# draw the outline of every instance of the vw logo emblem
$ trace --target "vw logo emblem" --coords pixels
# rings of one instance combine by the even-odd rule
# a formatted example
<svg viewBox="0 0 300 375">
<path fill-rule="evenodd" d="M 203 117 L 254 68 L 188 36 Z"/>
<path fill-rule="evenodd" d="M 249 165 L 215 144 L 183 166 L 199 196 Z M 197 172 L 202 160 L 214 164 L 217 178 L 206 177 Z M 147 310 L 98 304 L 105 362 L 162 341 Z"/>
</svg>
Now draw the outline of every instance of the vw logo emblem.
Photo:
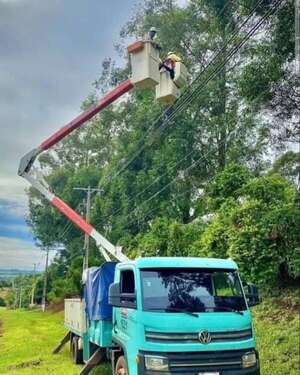
<svg viewBox="0 0 300 375">
<path fill-rule="evenodd" d="M 200 343 L 204 344 L 208 344 L 210 343 L 212 339 L 210 333 L 207 331 L 201 331 L 199 334 L 199 339 Z"/>
</svg>

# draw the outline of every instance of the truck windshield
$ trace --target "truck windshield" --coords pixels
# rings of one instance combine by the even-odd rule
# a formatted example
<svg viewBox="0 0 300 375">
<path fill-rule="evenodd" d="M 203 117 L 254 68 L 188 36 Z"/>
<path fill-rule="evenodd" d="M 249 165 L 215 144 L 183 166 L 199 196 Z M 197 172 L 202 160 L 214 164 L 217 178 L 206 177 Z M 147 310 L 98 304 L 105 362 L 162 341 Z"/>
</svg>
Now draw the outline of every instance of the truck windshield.
<svg viewBox="0 0 300 375">
<path fill-rule="evenodd" d="M 239 311 L 245 311 L 247 308 L 240 281 L 237 272 L 233 270 L 207 269 L 198 269 L 163 268 L 161 269 L 142 269 L 141 274 L 143 297 L 143 309 L 146 311 L 160 311 L 175 312 L 179 310 L 183 310 L 193 312 L 213 312 L 220 311 L 224 312 Z"/>
</svg>

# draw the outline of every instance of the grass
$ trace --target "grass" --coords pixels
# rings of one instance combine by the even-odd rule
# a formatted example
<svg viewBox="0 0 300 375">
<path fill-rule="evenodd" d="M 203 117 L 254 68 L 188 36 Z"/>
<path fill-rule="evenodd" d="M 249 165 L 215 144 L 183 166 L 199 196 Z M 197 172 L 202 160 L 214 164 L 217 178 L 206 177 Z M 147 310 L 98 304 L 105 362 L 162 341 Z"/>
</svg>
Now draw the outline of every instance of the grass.
<svg viewBox="0 0 300 375">
<path fill-rule="evenodd" d="M 79 367 L 72 364 L 67 345 L 61 353 L 55 356 L 50 353 L 65 333 L 62 313 L 42 313 L 38 311 L 32 311 L 20 310 L 12 311 L 1 308 L 0 313 L 0 319 L 3 324 L 0 340 L 0 374 L 21 375 L 30 374 L 47 375 L 51 374 L 64 375 L 74 375 L 79 373 Z M 283 299 L 268 299 L 262 304 L 254 309 L 255 322 L 262 367 L 262 375 L 296 375 L 300 374 L 299 361 L 299 316 L 293 301 L 295 297 Z M 108 365 L 104 365 L 96 369 L 92 374 L 112 375 Z"/>
<path fill-rule="evenodd" d="M 63 313 L 52 313 L 48 312 L 44 314 L 39 311 L 16 310 L 14 311 L 0 308 L 0 319 L 2 322 L 2 329 L 0 326 L 0 374 L 19 375 L 37 374 L 40 375 L 50 375 L 54 374 L 61 375 L 74 375 L 79 373 L 80 367 L 73 364 L 70 357 L 68 344 L 58 355 L 52 355 L 51 352 L 66 332 L 63 323 Z M 92 374 L 111 375 L 108 366 L 101 366 Z"/>
<path fill-rule="evenodd" d="M 300 375 L 300 334 L 299 295 L 288 295 L 284 298 L 272 298 L 267 299 L 259 306 L 254 309 L 255 325 L 257 335 L 258 347 L 260 354 L 262 375 Z"/>
</svg>

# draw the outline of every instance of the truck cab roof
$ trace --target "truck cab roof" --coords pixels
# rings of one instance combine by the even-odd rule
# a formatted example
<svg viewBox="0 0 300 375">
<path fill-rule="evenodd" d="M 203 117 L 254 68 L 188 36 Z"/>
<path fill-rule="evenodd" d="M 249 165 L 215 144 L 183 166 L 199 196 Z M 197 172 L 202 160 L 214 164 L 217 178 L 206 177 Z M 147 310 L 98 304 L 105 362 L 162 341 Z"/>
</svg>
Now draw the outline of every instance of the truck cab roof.
<svg viewBox="0 0 300 375">
<path fill-rule="evenodd" d="M 121 267 L 124 265 L 132 265 L 139 269 L 152 268 L 199 268 L 222 269 L 226 269 L 237 270 L 238 268 L 237 264 L 231 259 L 204 258 L 192 257 L 143 257 L 145 258 L 140 257 L 133 261 L 121 263 L 117 266 Z"/>
</svg>

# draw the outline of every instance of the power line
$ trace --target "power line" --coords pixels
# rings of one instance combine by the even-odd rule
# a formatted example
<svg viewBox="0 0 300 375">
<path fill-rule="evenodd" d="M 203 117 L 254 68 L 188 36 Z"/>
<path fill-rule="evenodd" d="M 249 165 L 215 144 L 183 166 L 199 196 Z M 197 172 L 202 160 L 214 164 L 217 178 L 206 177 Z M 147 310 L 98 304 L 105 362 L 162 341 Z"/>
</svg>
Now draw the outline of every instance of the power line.
<svg viewBox="0 0 300 375">
<path fill-rule="evenodd" d="M 210 62 L 208 64 L 199 74 L 199 76 L 202 75 L 212 62 L 224 49 L 222 46 L 221 50 L 216 50 L 212 51 L 215 52 L 214 56 Z M 129 200 L 131 201 L 141 195 L 158 180 L 162 177 L 160 175 L 158 178 L 149 185 L 141 192 L 137 193 L 139 194 Z M 227 0 L 229 1 L 226 1 L 223 7 L 220 12 L 216 14 L 216 18 L 221 16 L 224 12 L 231 1 L 232 0 Z M 125 165 L 124 170 L 125 170 L 138 155 L 142 151 L 140 147 L 136 152 L 129 162 Z M 245 24 L 245 21 L 242 26 L 238 29 L 227 44 L 229 44 L 238 33 Z M 182 160 L 175 164 L 176 167 L 181 161 L 196 151 L 194 149 L 192 152 L 185 156 Z M 119 208 L 108 217 L 110 217 L 119 212 L 123 209 Z M 111 180 L 122 172 L 122 170 L 120 170 L 115 173 L 111 179 Z M 156 122 L 149 128 L 151 129 L 153 128 L 162 115 L 160 115 L 158 120 L 154 121 Z M 171 107 L 167 107 L 169 108 L 163 113 L 167 113 L 170 111 Z M 236 21 L 232 20 L 228 26 L 227 24 L 227 27 L 231 26 L 232 23 Z M 191 86 L 195 83 L 198 78 L 197 78 L 192 82 Z M 252 9 L 251 16 L 253 15 L 253 11 Z M 146 137 L 146 135 L 143 139 L 143 141 Z M 144 146 L 147 147 L 146 143 Z M 149 134 L 149 131 L 146 133 Z M 165 124 L 161 124 L 162 126 Z M 237 18 L 240 19 L 241 17 Z M 257 8 L 256 6 L 255 9 Z"/>
<path fill-rule="evenodd" d="M 143 218 L 134 218 L 125 224 L 128 226 L 133 224 L 136 222 L 140 222 L 144 220 L 145 220 L 145 218 L 154 212 L 157 211 L 157 207 L 154 207 L 146 212 L 142 217 Z M 177 195 L 177 198 L 179 198 L 184 195 L 193 191 L 195 187 L 193 186 L 183 192 Z M 210 177 L 212 178 L 205 182 L 208 183 L 214 178 L 212 177 Z"/>
<path fill-rule="evenodd" d="M 217 51 L 211 60 L 203 69 L 185 91 L 172 107 L 169 107 L 163 114 L 163 122 L 156 130 L 156 134 L 160 128 L 165 128 L 167 124 L 170 124 L 175 117 L 178 111 L 182 110 L 184 105 L 189 105 L 190 102 L 195 93 L 197 94 L 197 88 L 192 92 L 190 93 L 192 86 L 196 83 L 202 78 L 203 73 L 205 73 L 213 63 L 225 51 L 229 45 L 235 38 L 252 17 L 255 13 L 255 12 L 264 0 L 260 0 L 252 10 L 248 16 L 231 37 L 220 50 Z M 132 158 L 122 167 L 120 171 L 115 174 L 115 177 L 124 171 L 135 159 L 144 149 L 148 145 L 146 144 L 140 148 Z M 211 76 L 210 75 L 208 82 L 211 80 Z M 203 82 L 206 86 L 207 82 Z M 153 141 L 149 144 L 152 145 Z M 186 98 L 183 96 L 186 95 Z"/>
<path fill-rule="evenodd" d="M 82 187 L 76 187 L 72 189 L 79 191 L 83 191 L 85 192 L 87 196 L 86 203 L 86 222 L 90 224 L 91 208 L 91 202 L 92 194 L 94 193 L 98 193 L 102 191 L 102 189 L 96 188 L 91 188 L 89 185 L 88 188 Z M 85 232 L 84 241 L 84 250 L 85 252 L 83 264 L 83 270 L 87 269 L 88 268 L 89 260 L 89 238 L 90 236 L 86 233 Z"/>
<path fill-rule="evenodd" d="M 225 60 L 214 69 L 212 73 L 205 79 L 204 86 L 217 75 L 220 71 L 234 54 L 237 53 L 246 42 L 257 30 L 266 20 L 270 14 L 275 12 L 274 9 L 276 6 L 281 4 L 285 0 L 278 0 L 275 4 L 275 6 L 269 10 L 253 28 L 247 34 L 245 38 L 235 47 L 231 49 Z M 198 95 L 203 89 L 203 82 L 201 86 L 197 87 L 192 91 L 190 93 L 190 87 L 188 90 L 188 96 L 184 97 L 182 102 L 178 100 L 174 105 L 175 109 L 170 114 L 163 122 L 158 128 L 166 128 L 166 125 L 170 123 L 176 116 L 176 111 L 178 112 L 190 104 L 194 97 Z M 144 201 L 143 204 L 147 203 L 153 199 L 163 191 L 171 184 L 178 179 L 177 175 L 175 179 L 174 179 L 157 192 L 151 197 Z M 189 167 L 185 169 L 185 172 L 189 172 L 194 167 L 196 162 L 193 162 Z M 131 164 L 126 164 L 125 169 L 130 165 Z M 259 4 L 264 0 L 261 0 L 257 3 Z M 122 173 L 124 169 L 118 172 Z M 198 82 L 199 77 L 195 80 Z M 212 63 L 210 62 L 208 66 Z M 200 161 L 198 159 L 197 163 Z M 194 80 L 192 84 L 194 84 Z"/>
<path fill-rule="evenodd" d="M 139 197 L 163 177 L 167 175 L 167 172 L 163 174 L 156 177 L 154 181 L 153 181 L 148 185 L 140 192 L 136 195 L 128 200 L 126 203 L 128 204 Z M 196 152 L 198 150 L 193 149 L 192 151 L 187 154 L 180 160 L 174 164 L 171 168 L 171 171 L 183 161 L 190 156 Z M 121 211 L 122 211 L 122 207 L 120 208 L 119 208 L 111 214 L 106 217 L 109 218 L 117 214 Z"/>
<path fill-rule="evenodd" d="M 153 135 L 161 130 L 164 131 L 171 122 L 176 118 L 177 112 L 181 112 L 184 108 L 184 107 L 188 106 L 193 99 L 194 96 L 198 94 L 198 90 L 202 88 L 219 73 L 212 72 L 208 78 L 201 86 L 197 87 L 191 93 L 192 86 L 196 84 L 202 77 L 203 73 L 204 73 L 210 68 L 214 61 L 218 59 L 227 48 L 231 42 L 232 42 L 242 29 L 248 23 L 264 0 L 257 1 L 257 3 L 246 18 L 231 37 L 220 50 L 218 50 L 210 61 L 201 71 L 198 75 L 175 103 L 173 106 L 167 108 L 158 118 L 151 127 L 151 129 L 157 125 Z M 119 170 L 113 174 L 111 174 L 106 178 L 111 181 L 129 167 L 131 164 L 141 153 L 147 146 L 151 146 L 155 137 L 152 137 L 152 141 L 148 145 L 146 141 L 134 154 L 128 161 L 123 164 Z"/>
<path fill-rule="evenodd" d="M 178 175 L 172 179 L 169 183 L 165 185 L 137 207 L 129 214 L 125 216 L 125 219 L 133 214 L 138 211 L 138 210 L 142 205 L 151 201 L 157 196 L 159 195 L 179 179 Z M 202 161 L 205 160 L 208 162 L 207 156 L 209 156 L 213 151 L 212 149 L 211 151 L 197 159 L 190 165 L 181 172 L 184 174 L 188 173 Z M 143 218 L 135 218 L 126 223 L 130 225 L 136 222 L 139 222 L 146 218 L 148 215 L 156 211 L 158 207 L 154 207 L 148 211 L 144 214 Z M 256 98 L 252 101 L 252 105 L 260 101 L 260 99 L 264 96 L 268 89 L 266 89 Z M 235 129 L 230 135 L 232 137 L 237 134 L 241 130 L 242 126 Z M 211 181 L 214 177 L 213 177 L 206 181 L 206 185 Z M 179 197 L 189 191 L 189 190 L 185 192 L 178 195 L 177 197 Z M 228 142 L 228 140 L 224 140 L 222 143 Z M 191 191 L 195 188 L 192 186 Z M 254 108 L 253 109 L 254 112 Z"/>
<path fill-rule="evenodd" d="M 229 56 L 228 55 L 222 65 L 220 65 L 214 70 L 213 74 L 216 75 L 236 52 L 244 45 L 257 30 L 266 20 L 270 15 L 270 14 L 274 13 L 274 9 L 275 8 L 277 4 L 279 4 L 285 0 L 278 0 L 274 7 L 269 10 L 254 26 L 248 33 L 240 43 L 230 51 Z M 166 173 L 164 174 L 159 176 L 152 182 L 141 192 L 136 196 L 138 196 L 142 195 L 150 187 L 162 178 Z M 196 151 L 195 149 L 183 157 L 180 161 L 176 163 L 172 169 L 173 169 L 178 165 L 190 155 Z M 119 208 L 119 209 L 115 211 L 110 215 L 107 217 L 111 217 L 115 214 L 119 213 L 122 209 L 123 208 Z M 261 2 L 260 0 L 257 5 L 256 5 L 254 9 L 258 9 L 257 8 Z M 125 203 L 130 203 L 135 197 L 134 197 Z M 158 192 L 154 194 L 154 197 L 156 197 L 159 192 Z M 160 192 L 164 190 L 168 186 L 165 186 Z M 193 94 L 193 95 L 197 94 L 197 90 Z M 209 83 L 209 80 L 205 81 Z M 244 26 L 245 22 L 243 22 Z M 251 15 L 253 12 L 252 10 Z M 203 89 L 202 86 L 201 89 Z"/>
<path fill-rule="evenodd" d="M 272 12 L 274 12 L 274 8 L 271 8 L 266 14 L 247 34 L 243 40 L 235 47 L 232 49 L 223 61 L 223 64 L 219 64 L 219 66 L 215 68 L 208 78 L 206 80 L 205 84 L 207 84 L 210 80 L 214 78 L 229 60 L 245 43 L 256 31 Z M 148 203 L 160 194 L 172 184 L 180 177 L 176 176 L 175 178 L 150 197 L 142 203 L 144 204 Z M 188 105 L 191 101 L 193 96 L 198 95 L 199 93 L 199 88 L 198 88 L 191 92 L 190 97 L 191 98 L 187 97 L 181 105 L 177 107 L 176 111 L 182 110 L 184 105 Z M 187 168 L 183 172 L 188 172 L 196 166 L 200 161 L 201 158 L 202 161 L 204 156 L 193 163 Z M 171 115 L 167 120 L 168 124 L 170 122 L 170 118 L 175 116 L 174 111 Z M 285 0 L 278 0 L 275 6 L 282 3 Z M 132 212 L 136 212 L 139 207 L 138 207 Z M 200 87 L 201 91 L 204 87 Z M 164 125 L 165 123 L 161 124 Z"/>
<path fill-rule="evenodd" d="M 65 235 L 69 232 L 72 227 L 73 223 L 72 221 L 67 221 L 67 222 L 64 228 L 58 237 L 58 240 L 55 242 L 58 242 L 64 239 Z M 77 211 L 83 203 L 81 201 L 76 207 L 74 210 L 75 211 Z M 77 227 L 74 228 L 78 229 Z"/>
<path fill-rule="evenodd" d="M 184 99 L 182 103 L 180 102 L 179 106 L 176 109 L 176 111 L 181 110 L 185 107 L 189 105 L 193 99 L 194 96 L 199 94 L 202 90 L 204 86 L 216 76 L 224 66 L 230 59 L 250 38 L 256 31 L 265 20 L 265 14 L 261 19 L 250 32 L 247 33 L 246 37 L 242 39 L 240 43 L 236 46 L 232 48 L 230 52 L 225 61 L 215 68 L 210 75 L 202 85 L 197 87 L 189 94 Z M 260 0 L 251 13 L 239 28 L 238 31 L 242 29 L 252 17 L 254 15 L 255 11 L 258 7 L 264 0 Z M 217 54 L 216 58 L 223 53 L 226 49 L 229 44 L 235 36 L 235 34 Z M 168 120 L 169 124 L 174 118 L 175 116 L 173 112 L 171 119 L 170 117 Z M 208 64 L 210 66 L 213 61 Z M 280 0 L 276 3 L 282 2 Z M 176 101 L 175 107 L 177 103 Z M 198 80 L 199 76 L 197 79 Z"/>
</svg>

